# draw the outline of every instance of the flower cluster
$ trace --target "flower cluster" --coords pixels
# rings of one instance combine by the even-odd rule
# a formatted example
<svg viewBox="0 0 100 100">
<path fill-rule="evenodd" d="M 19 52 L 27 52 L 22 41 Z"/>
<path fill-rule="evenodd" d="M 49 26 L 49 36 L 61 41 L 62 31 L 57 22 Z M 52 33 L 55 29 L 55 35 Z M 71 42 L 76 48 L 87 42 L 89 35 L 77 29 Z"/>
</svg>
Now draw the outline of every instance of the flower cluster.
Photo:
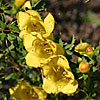
<svg viewBox="0 0 100 100">
<path fill-rule="evenodd" d="M 33 10 L 28 10 L 25 12 L 18 12 L 17 16 L 17 20 L 19 28 L 21 31 L 19 35 L 19 36 L 23 41 L 24 46 L 28 53 L 25 58 L 26 60 L 26 64 L 29 66 L 37 68 L 40 67 L 41 69 L 41 73 L 43 77 L 43 86 L 42 86 L 45 91 L 50 94 L 51 93 L 56 94 L 60 92 L 64 93 L 65 94 L 69 95 L 73 93 L 77 90 L 78 86 L 78 82 L 76 81 L 69 65 L 68 61 L 64 55 L 64 49 L 57 43 L 53 42 L 54 38 L 52 31 L 53 31 L 55 25 L 55 21 L 54 18 L 51 13 L 48 14 L 44 20 L 44 21 L 42 20 L 40 15 L 37 11 Z"/>
</svg>

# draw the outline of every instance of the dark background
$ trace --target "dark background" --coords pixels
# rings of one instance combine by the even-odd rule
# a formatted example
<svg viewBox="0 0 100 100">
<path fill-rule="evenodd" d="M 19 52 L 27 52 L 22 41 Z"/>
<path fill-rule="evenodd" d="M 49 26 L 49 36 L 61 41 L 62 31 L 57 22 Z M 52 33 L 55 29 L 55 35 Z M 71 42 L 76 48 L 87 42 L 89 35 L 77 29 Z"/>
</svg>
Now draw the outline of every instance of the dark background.
<svg viewBox="0 0 100 100">
<path fill-rule="evenodd" d="M 87 3 L 84 2 L 84 0 L 46 0 L 46 3 L 47 11 L 50 11 L 54 16 L 56 22 L 56 26 L 54 32 L 54 34 L 60 33 L 61 32 L 62 33 L 61 36 L 62 39 L 68 42 L 69 41 L 70 41 L 73 34 L 75 35 L 77 41 L 78 40 L 79 42 L 80 38 L 82 38 L 84 42 L 85 41 L 91 43 L 93 45 L 98 45 L 100 38 L 100 26 L 99 22 L 100 18 L 100 0 L 91 0 L 91 2 Z M 90 21 L 89 17 L 88 19 L 88 14 L 89 12 L 93 13 L 92 14 L 92 16 L 89 16 L 90 17 L 92 17 Z M 98 20 L 95 23 L 94 18 Z"/>
</svg>

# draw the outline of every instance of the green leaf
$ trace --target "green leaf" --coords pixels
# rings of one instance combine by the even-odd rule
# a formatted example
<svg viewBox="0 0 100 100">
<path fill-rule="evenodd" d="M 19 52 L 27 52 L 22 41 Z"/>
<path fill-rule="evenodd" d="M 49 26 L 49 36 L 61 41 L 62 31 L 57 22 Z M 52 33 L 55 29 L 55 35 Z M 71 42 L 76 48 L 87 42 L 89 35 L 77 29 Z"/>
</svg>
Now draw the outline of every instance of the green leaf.
<svg viewBox="0 0 100 100">
<path fill-rule="evenodd" d="M 73 35 L 71 44 L 66 45 L 65 48 L 66 49 L 72 50 L 74 46 L 75 40 L 75 36 Z"/>
<path fill-rule="evenodd" d="M 83 76 L 82 76 L 85 81 L 88 77 L 88 75 L 87 74 L 83 74 Z"/>
<path fill-rule="evenodd" d="M 5 33 L 0 33 L 0 39 L 3 40 L 5 40 L 3 39 L 7 36 L 6 35 Z"/>
<path fill-rule="evenodd" d="M 71 44 L 69 44 L 65 46 L 65 49 L 69 49 L 71 46 Z"/>
<path fill-rule="evenodd" d="M 5 24 L 0 20 L 0 28 L 4 28 L 3 29 L 5 28 Z"/>
<path fill-rule="evenodd" d="M 8 34 L 7 37 L 8 35 L 8 40 L 10 41 L 14 41 L 12 40 L 16 39 L 16 35 L 14 34 Z"/>
<path fill-rule="evenodd" d="M 90 65 L 94 65 L 95 61 L 93 60 L 92 59 L 89 63 Z"/>
<path fill-rule="evenodd" d="M 100 58 L 97 57 L 96 59 L 99 63 L 100 62 Z"/>
<path fill-rule="evenodd" d="M 72 55 L 74 53 L 69 50 L 66 50 L 66 52 L 68 55 Z"/>
<path fill-rule="evenodd" d="M 99 69 L 97 67 L 93 67 L 93 72 L 97 71 Z"/>
<path fill-rule="evenodd" d="M 80 73 L 80 72 L 79 68 L 76 68 L 76 73 Z"/>
<path fill-rule="evenodd" d="M 30 0 L 31 5 L 33 8 L 33 0 Z"/>
<path fill-rule="evenodd" d="M 12 44 L 7 48 L 10 50 L 14 49 L 14 45 Z"/>
<path fill-rule="evenodd" d="M 96 95 L 96 93 L 94 93 L 93 92 L 92 97 L 95 97 Z"/>
<path fill-rule="evenodd" d="M 63 48 L 64 43 L 61 39 L 60 37 L 59 42 L 59 43 Z"/>
<path fill-rule="evenodd" d="M 0 54 L 0 59 L 3 55 L 4 54 Z"/>
<path fill-rule="evenodd" d="M 5 77 L 5 80 L 8 80 L 13 77 L 13 73 Z"/>
<path fill-rule="evenodd" d="M 37 3 L 36 1 L 32 7 L 33 10 L 42 11 L 45 9 L 45 0 L 38 0 Z"/>
</svg>

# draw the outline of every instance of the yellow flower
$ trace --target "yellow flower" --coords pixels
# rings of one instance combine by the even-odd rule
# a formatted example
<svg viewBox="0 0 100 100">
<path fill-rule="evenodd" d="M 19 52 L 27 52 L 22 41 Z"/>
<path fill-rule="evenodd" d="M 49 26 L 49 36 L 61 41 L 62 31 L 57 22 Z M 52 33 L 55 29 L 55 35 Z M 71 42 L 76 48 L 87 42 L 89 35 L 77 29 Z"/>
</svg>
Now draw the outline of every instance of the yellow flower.
<svg viewBox="0 0 100 100">
<path fill-rule="evenodd" d="M 53 28 L 54 30 L 54 26 L 55 22 L 54 24 L 54 19 L 52 15 L 49 13 L 44 20 L 44 23 L 42 20 L 38 12 L 33 10 L 29 10 L 25 12 L 19 12 L 17 15 L 17 19 L 18 25 L 20 30 L 26 30 L 30 33 L 31 31 L 31 34 L 36 35 L 37 32 L 37 37 L 41 39 L 42 37 L 46 38 L 50 37 L 48 38 L 52 38 L 53 35 L 52 34 Z"/>
<path fill-rule="evenodd" d="M 57 93 L 61 92 L 65 94 L 68 94 L 69 95 L 73 93 L 77 90 L 78 86 L 78 82 L 74 79 L 74 76 L 70 69 L 69 64 L 67 60 L 64 56 L 60 55 L 55 55 L 53 56 L 48 59 L 47 60 L 42 66 L 41 64 L 42 71 L 43 77 L 44 75 L 43 84 L 43 88 L 46 92 L 50 94 L 51 93 Z"/>
<path fill-rule="evenodd" d="M 87 48 L 87 47 L 91 47 L 91 45 L 85 42 L 81 43 L 77 45 L 76 44 L 75 51 L 81 54 L 85 52 Z"/>
<path fill-rule="evenodd" d="M 43 41 L 39 39 L 38 39 L 34 40 L 34 41 L 30 50 L 29 51 L 29 52 L 26 56 L 26 63 L 28 66 L 37 67 L 35 68 L 40 67 L 41 63 L 44 63 L 46 59 L 47 59 L 51 56 L 55 54 L 56 55 L 60 54 L 63 55 L 64 53 L 64 49 L 58 44 L 53 42 L 53 41 L 46 39 L 48 40 Z"/>
<path fill-rule="evenodd" d="M 22 81 L 23 82 L 19 82 L 16 86 L 9 89 L 10 95 L 13 100 L 46 100 L 47 95 L 41 87 L 33 86 L 31 86 L 28 82 Z"/>
</svg>

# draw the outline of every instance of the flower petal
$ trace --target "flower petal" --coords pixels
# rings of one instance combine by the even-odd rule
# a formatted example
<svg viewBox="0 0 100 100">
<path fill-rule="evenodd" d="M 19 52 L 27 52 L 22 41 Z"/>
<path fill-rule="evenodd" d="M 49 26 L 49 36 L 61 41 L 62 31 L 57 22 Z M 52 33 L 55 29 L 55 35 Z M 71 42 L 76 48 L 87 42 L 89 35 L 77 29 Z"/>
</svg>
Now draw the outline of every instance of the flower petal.
<svg viewBox="0 0 100 100">
<path fill-rule="evenodd" d="M 54 28 L 55 21 L 54 18 L 51 13 L 49 13 L 44 20 L 44 22 L 46 29 L 47 34 L 48 33 L 52 33 L 52 32 Z"/>
<path fill-rule="evenodd" d="M 18 13 L 17 14 L 17 22 L 20 30 L 24 30 L 27 29 L 27 25 L 29 24 L 31 20 L 30 21 L 30 16 L 28 14 L 24 12 L 20 12 Z"/>
<path fill-rule="evenodd" d="M 40 15 L 37 11 L 33 10 L 27 10 L 26 13 L 28 13 L 30 16 L 35 17 L 37 18 L 35 19 L 39 18 L 37 19 L 41 20 L 41 16 Z"/>
<path fill-rule="evenodd" d="M 30 33 L 26 30 L 22 30 L 19 35 L 20 38 L 23 39 L 23 36 L 27 34 L 28 34 Z"/>
<path fill-rule="evenodd" d="M 41 62 L 43 62 L 43 58 L 42 60 L 41 58 L 36 55 L 38 54 L 32 53 L 29 52 L 26 56 L 25 59 L 26 59 L 26 63 L 28 66 L 35 67 L 35 68 L 40 67 Z"/>
<path fill-rule="evenodd" d="M 23 43 L 25 47 L 26 50 L 29 51 L 31 49 L 33 41 L 37 38 L 31 34 L 27 34 L 23 36 Z"/>
</svg>

